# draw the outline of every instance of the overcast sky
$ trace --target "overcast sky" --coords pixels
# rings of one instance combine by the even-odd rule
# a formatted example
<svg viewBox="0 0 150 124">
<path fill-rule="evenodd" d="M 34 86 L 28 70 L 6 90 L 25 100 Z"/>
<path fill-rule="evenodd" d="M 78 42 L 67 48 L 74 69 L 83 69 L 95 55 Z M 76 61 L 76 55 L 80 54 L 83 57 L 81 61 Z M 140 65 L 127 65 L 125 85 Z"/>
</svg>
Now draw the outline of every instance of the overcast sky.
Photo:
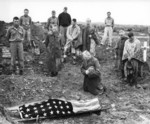
<svg viewBox="0 0 150 124">
<path fill-rule="evenodd" d="M 91 18 L 92 22 L 103 22 L 106 17 L 106 15 L 107 11 L 111 11 L 116 24 L 133 24 L 146 25 L 150 25 L 150 0 L 0 0 L 0 20 L 3 20 L 7 22 L 11 22 L 13 17 L 16 16 L 21 17 L 19 16 L 23 15 L 23 9 L 28 8 L 30 12 L 29 11 L 29 15 L 33 18 L 31 19 L 36 22 L 37 21 L 44 22 L 51 16 L 51 12 L 52 10 L 56 10 L 57 15 L 62 12 L 64 7 L 67 6 L 68 8 L 68 13 L 72 16 L 70 17 L 75 18 L 79 21 L 80 21 L 84 22 L 87 18 Z"/>
</svg>

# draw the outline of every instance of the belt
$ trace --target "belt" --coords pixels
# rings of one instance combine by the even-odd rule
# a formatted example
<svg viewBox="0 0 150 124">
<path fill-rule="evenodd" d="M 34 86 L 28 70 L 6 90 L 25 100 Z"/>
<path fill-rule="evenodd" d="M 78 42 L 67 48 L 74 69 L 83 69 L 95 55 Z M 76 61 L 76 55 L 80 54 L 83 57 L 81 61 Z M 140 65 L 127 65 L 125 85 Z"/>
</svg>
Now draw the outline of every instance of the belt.
<svg viewBox="0 0 150 124">
<path fill-rule="evenodd" d="M 108 26 L 104 26 L 107 27 L 113 27 L 109 25 L 106 25 Z"/>
</svg>

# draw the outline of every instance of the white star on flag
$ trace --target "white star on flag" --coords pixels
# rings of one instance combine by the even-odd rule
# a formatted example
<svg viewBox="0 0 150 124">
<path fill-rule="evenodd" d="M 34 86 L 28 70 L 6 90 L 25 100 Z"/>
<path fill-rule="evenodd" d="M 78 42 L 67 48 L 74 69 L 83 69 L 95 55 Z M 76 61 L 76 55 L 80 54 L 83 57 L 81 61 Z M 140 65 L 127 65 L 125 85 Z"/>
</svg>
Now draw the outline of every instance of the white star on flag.
<svg viewBox="0 0 150 124">
<path fill-rule="evenodd" d="M 55 100 L 54 102 L 53 100 L 53 104 L 56 104 Z"/>
<path fill-rule="evenodd" d="M 49 109 L 52 109 L 52 107 L 49 107 Z"/>
<path fill-rule="evenodd" d="M 29 117 L 26 113 L 25 117 Z"/>
<path fill-rule="evenodd" d="M 49 112 L 52 114 L 53 114 L 53 111 Z"/>
<path fill-rule="evenodd" d="M 40 108 L 43 108 L 45 106 L 41 105 Z"/>
<path fill-rule="evenodd" d="M 59 105 L 60 104 L 63 102 L 59 101 Z"/>
<path fill-rule="evenodd" d="M 51 105 L 49 104 L 51 103 L 47 103 L 47 106 Z"/>
<path fill-rule="evenodd" d="M 68 111 L 68 115 L 69 114 L 72 112 Z"/>
<path fill-rule="evenodd" d="M 64 113 L 66 112 L 62 111 L 63 114 L 66 114 Z"/>
<path fill-rule="evenodd" d="M 31 111 L 29 110 L 31 109 L 27 108 L 27 112 Z"/>
<path fill-rule="evenodd" d="M 59 113 L 58 109 L 57 111 L 56 111 L 58 115 Z"/>
<path fill-rule="evenodd" d="M 67 108 L 69 108 L 68 104 L 66 107 Z"/>
<path fill-rule="evenodd" d="M 45 116 L 48 114 L 46 113 L 42 114 Z"/>
<path fill-rule="evenodd" d="M 36 113 L 38 113 L 37 109 L 35 112 Z"/>
<path fill-rule="evenodd" d="M 55 104 L 55 108 L 59 108 L 56 106 Z"/>
<path fill-rule="evenodd" d="M 63 109 L 63 106 L 60 106 L 61 109 Z"/>
<path fill-rule="evenodd" d="M 45 111 L 45 109 L 42 109 L 42 111 Z"/>
<path fill-rule="evenodd" d="M 38 108 L 34 107 L 33 109 L 36 110 Z"/>
</svg>

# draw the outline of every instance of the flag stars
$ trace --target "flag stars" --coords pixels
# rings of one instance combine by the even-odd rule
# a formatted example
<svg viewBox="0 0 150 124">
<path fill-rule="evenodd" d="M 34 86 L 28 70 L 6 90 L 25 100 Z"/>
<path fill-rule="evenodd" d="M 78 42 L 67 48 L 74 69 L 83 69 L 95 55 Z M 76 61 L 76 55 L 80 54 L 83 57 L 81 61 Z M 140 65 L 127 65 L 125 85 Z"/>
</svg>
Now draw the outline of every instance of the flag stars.
<svg viewBox="0 0 150 124">
<path fill-rule="evenodd" d="M 43 108 L 45 106 L 41 105 L 40 108 Z"/>
<path fill-rule="evenodd" d="M 42 114 L 45 116 L 47 116 L 47 113 Z"/>
<path fill-rule="evenodd" d="M 59 104 L 62 104 L 61 100 L 60 102 L 59 100 Z"/>
<path fill-rule="evenodd" d="M 66 107 L 67 108 L 69 108 L 68 104 Z"/>
<path fill-rule="evenodd" d="M 63 109 L 63 106 L 60 106 L 61 109 Z"/>
<path fill-rule="evenodd" d="M 68 111 L 68 115 L 69 114 L 72 112 Z"/>
<path fill-rule="evenodd" d="M 62 114 L 65 114 L 64 110 L 63 112 L 62 110 Z"/>
<path fill-rule="evenodd" d="M 25 112 L 21 111 L 19 112 L 23 113 Z"/>
<path fill-rule="evenodd" d="M 26 114 L 25 117 L 28 118 L 30 116 Z"/>
<path fill-rule="evenodd" d="M 27 108 L 27 112 L 31 111 L 29 110 L 31 109 Z"/>
<path fill-rule="evenodd" d="M 53 104 L 56 104 L 55 100 L 54 102 L 53 100 Z"/>
<path fill-rule="evenodd" d="M 52 109 L 52 107 L 47 107 L 50 109 Z"/>
<path fill-rule="evenodd" d="M 34 107 L 33 109 L 36 110 L 38 108 Z"/>
<path fill-rule="evenodd" d="M 36 113 L 38 113 L 37 109 L 35 112 Z"/>
<path fill-rule="evenodd" d="M 50 106 L 50 103 L 47 103 L 47 106 Z"/>
<path fill-rule="evenodd" d="M 55 105 L 54 107 L 57 108 L 59 108 Z"/>
<path fill-rule="evenodd" d="M 57 110 L 57 112 L 56 110 L 57 114 L 61 113 Z"/>
<path fill-rule="evenodd" d="M 42 109 L 42 111 L 45 111 L 45 109 Z"/>
<path fill-rule="evenodd" d="M 53 111 L 51 111 L 50 114 L 53 114 Z"/>
<path fill-rule="evenodd" d="M 24 108 L 20 107 L 20 111 L 21 110 Z"/>
</svg>

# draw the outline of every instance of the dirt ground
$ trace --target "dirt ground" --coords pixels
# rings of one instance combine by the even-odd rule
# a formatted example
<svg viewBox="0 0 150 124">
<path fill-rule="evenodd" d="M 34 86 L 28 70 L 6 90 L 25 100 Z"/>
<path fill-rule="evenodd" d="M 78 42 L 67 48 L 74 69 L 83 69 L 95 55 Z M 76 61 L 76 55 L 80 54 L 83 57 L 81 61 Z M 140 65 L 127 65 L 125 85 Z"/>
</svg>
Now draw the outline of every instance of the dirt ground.
<svg viewBox="0 0 150 124">
<path fill-rule="evenodd" d="M 116 72 L 114 68 L 115 63 L 114 54 L 114 50 L 105 50 L 105 48 L 97 48 L 98 57 L 100 61 L 101 67 L 101 75 L 103 84 L 107 89 L 105 93 L 99 96 L 95 96 L 87 92 L 84 92 L 82 87 L 83 83 L 83 76 L 80 71 L 81 62 L 76 65 L 72 65 L 70 61 L 63 65 L 62 69 L 59 73 L 57 77 L 46 76 L 46 68 L 43 60 L 41 56 L 34 56 L 32 60 L 25 63 L 25 73 L 23 76 L 15 75 L 1 75 L 0 78 L 1 81 L 0 86 L 0 102 L 3 106 L 8 107 L 23 104 L 34 101 L 38 101 L 50 98 L 64 98 L 68 100 L 85 100 L 93 98 L 98 97 L 100 103 L 103 107 L 109 109 L 102 111 L 100 115 L 93 114 L 80 117 L 66 118 L 65 119 L 51 120 L 47 119 L 40 122 L 42 124 L 150 124 L 150 86 L 149 81 L 150 83 L 149 73 L 145 78 L 138 81 L 138 83 L 141 86 L 137 89 L 129 86 L 124 82 L 121 79 L 120 73 Z"/>
</svg>

